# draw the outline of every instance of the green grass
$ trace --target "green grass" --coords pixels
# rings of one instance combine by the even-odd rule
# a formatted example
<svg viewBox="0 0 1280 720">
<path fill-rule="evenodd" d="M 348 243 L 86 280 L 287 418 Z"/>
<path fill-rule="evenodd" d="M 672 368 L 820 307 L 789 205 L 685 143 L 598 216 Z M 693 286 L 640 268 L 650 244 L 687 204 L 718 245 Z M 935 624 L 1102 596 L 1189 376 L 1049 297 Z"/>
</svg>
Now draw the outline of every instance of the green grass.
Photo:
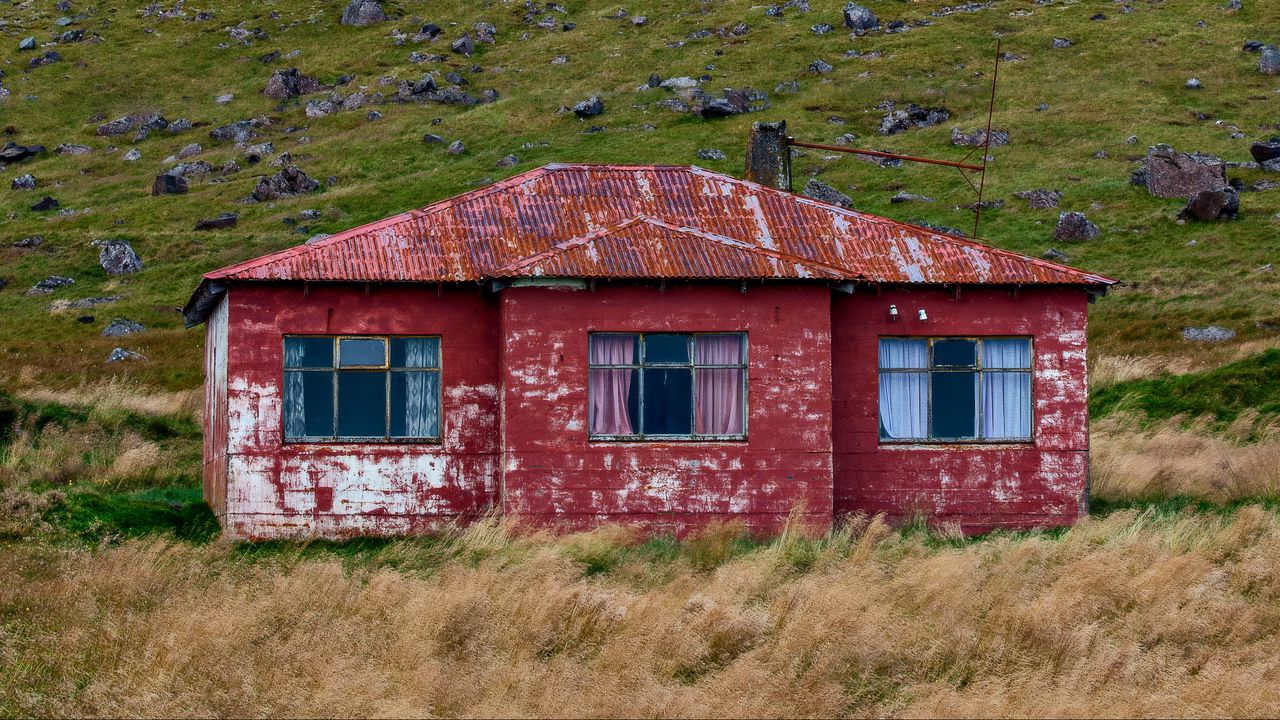
<svg viewBox="0 0 1280 720">
<path fill-rule="evenodd" d="M 65 531 L 78 538 L 95 542 L 110 538 L 125 538 L 170 532 L 176 538 L 195 543 L 204 543 L 216 538 L 220 531 L 216 519 L 203 501 L 200 488 L 156 488 L 128 493 L 103 493 L 88 489 L 77 488 L 68 494 L 64 505 L 50 512 L 48 518 Z"/>
<path fill-rule="evenodd" d="M 1209 416 L 1219 425 L 1229 424 L 1246 411 L 1255 411 L 1264 417 L 1280 414 L 1280 350 L 1272 349 L 1236 362 L 1203 372 L 1119 383 L 1094 393 L 1090 400 L 1090 415 L 1099 418 L 1117 411 L 1138 411 L 1151 420 L 1163 420 L 1182 415 L 1189 420 Z"/>
<path fill-rule="evenodd" d="M 651 18 L 644 28 L 605 18 L 617 4 L 565 2 L 576 31 L 548 33 L 523 25 L 518 4 L 446 2 L 398 6 L 401 19 L 369 28 L 339 27 L 340 2 L 224 2 L 211 22 L 144 18 L 135 6 L 112 1 L 85 6 L 77 27 L 101 35 L 102 42 L 59 46 L 64 62 L 27 72 L 16 40 L 30 34 L 47 41 L 61 12 L 42 1 L 0 7 L 8 24 L 0 59 L 11 96 L 1 105 L 9 138 L 22 143 L 85 143 L 96 150 L 86 157 L 49 155 L 5 169 L 2 180 L 30 171 L 41 181 L 35 193 L 0 190 L 0 276 L 11 283 L 0 295 L 0 385 L 22 379 L 50 384 L 119 375 L 171 389 L 200 383 L 202 332 L 183 330 L 177 312 L 203 272 L 445 197 L 551 161 L 694 163 L 740 175 L 747 127 L 755 120 L 786 118 L 796 137 L 825 143 L 852 131 L 864 146 L 953 159 L 965 153 L 949 144 L 950 129 L 984 124 L 995 38 L 1027 60 L 1003 65 L 993 124 L 1012 134 L 1012 145 L 994 150 L 986 198 L 1006 200 L 1003 208 L 984 214 L 982 236 L 995 245 L 1039 256 L 1050 244 L 1055 210 L 1029 210 L 1011 193 L 1040 186 L 1064 191 L 1063 210 L 1082 209 L 1104 229 L 1099 241 L 1065 248 L 1074 265 L 1120 278 L 1127 283 L 1094 307 L 1090 333 L 1095 352 L 1215 354 L 1179 338 L 1181 326 L 1214 322 L 1237 329 L 1240 342 L 1273 337 L 1263 324 L 1280 318 L 1280 274 L 1257 270 L 1277 258 L 1280 191 L 1244 194 L 1240 221 L 1177 225 L 1178 201 L 1156 199 L 1127 184 L 1128 173 L 1147 145 L 1162 142 L 1246 161 L 1248 141 L 1274 133 L 1277 80 L 1257 73 L 1257 56 L 1239 51 L 1240 44 L 1280 25 L 1280 5 L 1253 1 L 1232 15 L 1212 3 L 1134 3 L 1132 14 L 1102 0 L 1043 6 L 997 0 L 991 10 L 932 19 L 932 26 L 850 40 L 841 30 L 819 37 L 807 29 L 817 21 L 839 25 L 841 1 L 817 0 L 807 16 L 789 11 L 784 21 L 763 16 L 764 5 L 744 0 L 692 4 L 665 0 L 631 8 Z M 188 195 L 152 198 L 147 191 L 167 156 L 191 141 L 203 144 L 202 158 L 218 166 L 241 152 L 207 137 L 209 127 L 265 113 L 276 121 L 266 136 L 316 178 L 337 177 L 336 185 L 315 194 L 252 207 L 235 204 L 269 168 L 254 165 L 222 182 L 195 180 Z M 970 230 L 970 189 L 952 170 L 916 165 L 890 169 L 811 151 L 796 159 L 797 187 L 810 175 L 851 194 L 859 210 Z M 301 102 L 278 103 L 259 94 L 272 70 L 288 64 L 325 80 L 352 72 L 355 87 L 379 91 L 378 78 L 455 70 L 468 77 L 473 93 L 492 86 L 502 94 L 498 103 L 470 108 L 385 104 L 382 121 L 368 122 L 364 110 L 306 119 Z M 635 91 L 651 72 L 669 76 L 711 74 L 707 88 L 752 86 L 770 93 L 771 111 L 710 123 L 656 107 L 666 91 Z M 138 144 L 143 160 L 124 163 L 132 138 L 98 138 L 92 118 L 147 110 L 206 125 L 176 137 L 162 132 Z M 947 105 L 955 116 L 943 126 L 882 138 L 875 106 L 885 99 Z M 133 242 L 147 266 L 135 275 L 109 279 L 98 266 L 92 239 L 117 236 Z M 498 41 L 469 60 L 448 53 L 446 42 L 480 19 L 498 25 Z M 870 1 L 883 20 L 920 21 L 945 2 Z M 390 29 L 409 31 L 428 19 L 446 27 L 446 39 L 429 45 L 393 45 Z M 594 93 L 605 99 L 606 113 L 587 124 L 554 112 Z M 48 312 L 50 300 L 122 294 L 120 302 L 86 311 Z M 43 298 L 24 297 L 22 291 L 50 273 L 73 276 L 78 284 Z M 692 31 L 744 22 L 751 31 L 740 39 L 712 37 L 667 47 Z M 119 340 L 98 335 L 115 315 L 142 321 L 149 332 Z M 195 220 L 234 210 L 242 214 L 235 230 L 194 233 Z M 457 158 L 419 140 L 426 130 L 466 142 L 469 152 Z M 271 35 L 246 47 L 230 41 L 224 29 L 242 21 Z M 46 192 L 76 215 L 34 214 L 28 206 Z M 116 344 L 145 353 L 147 362 L 103 364 Z M 888 203 L 899 187 L 935 198 L 935 203 L 904 206 Z M 256 57 L 275 49 L 301 51 L 295 59 L 264 66 Z M 33 234 L 45 235 L 45 246 L 29 252 L 11 248 L 9 242 Z M 445 63 L 413 65 L 406 58 L 411 50 L 448 55 Z M 831 75 L 811 76 L 805 67 L 817 57 L 836 66 Z M 710 146 L 726 151 L 726 161 L 697 161 L 697 150 Z M 322 211 L 321 220 L 286 224 L 308 207 Z M 853 48 L 884 53 L 878 60 L 844 57 Z M 1075 39 L 1072 48 L 1050 50 L 1053 35 Z M 522 161 L 510 170 L 493 167 L 508 152 Z M 1206 85 L 1197 93 L 1181 87 L 1194 74 Z M 1263 176 L 1259 171 L 1232 170 L 1246 184 Z M 773 92 L 776 84 L 798 80 L 797 93 Z M 212 98 L 228 91 L 237 97 L 224 107 Z M 605 132 L 584 134 L 588 124 L 605 125 Z M 1232 140 L 1230 124 L 1247 136 Z"/>
</svg>

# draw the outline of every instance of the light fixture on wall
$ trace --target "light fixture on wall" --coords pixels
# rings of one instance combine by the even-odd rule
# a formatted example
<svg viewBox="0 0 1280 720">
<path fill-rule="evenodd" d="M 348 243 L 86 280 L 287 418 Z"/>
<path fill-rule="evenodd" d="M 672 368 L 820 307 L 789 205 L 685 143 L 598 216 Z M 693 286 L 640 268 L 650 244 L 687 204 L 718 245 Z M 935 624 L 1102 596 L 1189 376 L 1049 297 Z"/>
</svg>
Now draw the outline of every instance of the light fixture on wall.
<svg viewBox="0 0 1280 720">
<path fill-rule="evenodd" d="M 925 309 L 922 308 L 918 310 L 918 319 L 921 321 L 927 321 L 928 317 Z"/>
<path fill-rule="evenodd" d="M 889 320 L 895 323 L 898 319 L 898 310 L 896 305 L 890 305 L 888 310 Z"/>
</svg>

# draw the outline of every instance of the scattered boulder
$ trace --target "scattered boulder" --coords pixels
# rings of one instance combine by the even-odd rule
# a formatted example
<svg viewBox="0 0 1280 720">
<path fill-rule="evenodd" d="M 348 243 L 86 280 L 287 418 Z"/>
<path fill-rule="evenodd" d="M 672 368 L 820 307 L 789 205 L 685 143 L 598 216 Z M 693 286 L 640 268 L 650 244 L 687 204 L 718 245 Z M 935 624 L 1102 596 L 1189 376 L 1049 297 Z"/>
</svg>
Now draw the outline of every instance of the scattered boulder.
<svg viewBox="0 0 1280 720">
<path fill-rule="evenodd" d="M 1280 158 L 1280 136 L 1276 136 L 1267 141 L 1261 141 L 1253 143 L 1250 147 L 1250 153 L 1254 160 L 1260 164 Z"/>
<path fill-rule="evenodd" d="M 111 363 L 119 362 L 129 360 L 146 360 L 147 358 L 142 354 L 122 348 L 118 347 L 112 350 L 106 362 Z"/>
<path fill-rule="evenodd" d="M 127 162 L 136 162 L 142 158 L 141 152 L 136 148 L 132 148 L 123 155 L 122 159 Z"/>
<path fill-rule="evenodd" d="M 99 257 L 99 262 L 104 271 L 109 275 L 114 276 L 135 273 L 143 268 L 142 262 L 127 240 L 97 240 L 92 243 L 100 248 Z"/>
<path fill-rule="evenodd" d="M 497 167 L 504 168 L 510 168 L 516 166 L 519 162 L 518 157 L 513 154 L 508 154 L 498 160 L 495 164 Z"/>
<path fill-rule="evenodd" d="M 1275 46 L 1267 45 L 1260 49 L 1259 68 L 1260 72 L 1266 75 L 1280 75 L 1280 49 Z"/>
<path fill-rule="evenodd" d="M 446 152 L 452 155 L 460 155 L 465 153 L 466 151 L 465 145 L 459 140 L 455 140 L 447 146 Z"/>
<path fill-rule="evenodd" d="M 451 42 L 450 49 L 455 53 L 460 54 L 466 57 L 471 57 L 475 51 L 475 47 L 473 42 L 469 35 L 464 35 Z"/>
<path fill-rule="evenodd" d="M 445 144 L 445 138 L 439 135 L 432 133 L 425 133 L 422 138 L 422 141 L 427 144 Z"/>
<path fill-rule="evenodd" d="M 1057 208 L 1059 202 L 1063 196 L 1062 191 L 1043 189 L 1032 189 L 1034 190 L 1019 191 L 1014 193 L 1015 196 L 1027 201 L 1029 209 L 1042 209 Z"/>
<path fill-rule="evenodd" d="M 55 153 L 63 155 L 83 155 L 91 153 L 93 149 L 88 146 L 80 144 L 60 144 L 55 149 Z"/>
<path fill-rule="evenodd" d="M 341 25 L 363 27 L 388 20 L 379 0 L 351 0 L 343 12 L 341 19 Z"/>
<path fill-rule="evenodd" d="M 31 59 L 28 63 L 28 69 L 33 69 L 59 62 L 63 59 L 57 51 L 51 50 Z"/>
<path fill-rule="evenodd" d="M 1097 225 L 1087 219 L 1083 213 L 1074 211 L 1060 213 L 1058 222 L 1055 228 L 1053 238 L 1061 242 L 1084 242 L 1093 240 L 1100 236 L 1100 230 Z"/>
<path fill-rule="evenodd" d="M 13 247 L 24 249 L 31 249 L 40 246 L 44 241 L 43 235 L 35 235 L 17 240 L 13 243 Z"/>
<path fill-rule="evenodd" d="M 838 206 L 851 209 L 853 205 L 852 200 L 849 196 L 826 184 L 811 178 L 806 183 L 802 190 L 801 194 L 807 197 Z"/>
<path fill-rule="evenodd" d="M 711 148 L 705 148 L 698 151 L 697 156 L 699 159 L 708 160 L 725 160 L 727 156 L 722 150 Z"/>
<path fill-rule="evenodd" d="M 1236 331 L 1221 326 L 1213 325 L 1201 327 L 1186 327 L 1182 329 L 1181 334 L 1183 338 L 1190 341 L 1215 343 L 1228 341 L 1232 339 L 1236 336 Z"/>
<path fill-rule="evenodd" d="M 234 141 L 238 143 L 246 143 L 257 137 L 257 129 L 270 125 L 270 120 L 264 117 L 238 121 L 214 128 L 209 134 L 211 139 L 218 141 Z"/>
<path fill-rule="evenodd" d="M 44 196 L 42 199 L 31 205 L 31 210 L 39 212 L 49 211 L 60 207 L 60 203 L 55 199 L 49 196 Z"/>
<path fill-rule="evenodd" d="M 593 96 L 574 105 L 573 110 L 574 114 L 579 118 L 586 118 L 598 116 L 604 112 L 604 102 L 597 96 Z"/>
<path fill-rule="evenodd" d="M 933 198 L 928 197 L 902 191 L 900 191 L 890 198 L 890 202 L 896 204 L 918 202 L 934 202 Z"/>
<path fill-rule="evenodd" d="M 17 177 L 11 182 L 11 189 L 16 190 L 28 190 L 36 188 L 36 178 L 32 175 L 28 173 Z"/>
<path fill-rule="evenodd" d="M 821 59 L 817 59 L 809 64 L 808 71 L 812 74 L 826 74 L 834 71 L 834 67 L 830 64 Z"/>
<path fill-rule="evenodd" d="M 845 27 L 855 31 L 864 32 L 872 30 L 879 26 L 879 20 L 873 11 L 866 7 L 850 2 L 845 7 L 843 13 L 843 20 Z"/>
<path fill-rule="evenodd" d="M 45 152 L 46 148 L 42 145 L 23 146 L 10 141 L 5 144 L 3 148 L 0 148 L 0 163 L 13 163 L 25 160 Z"/>
<path fill-rule="evenodd" d="M 1073 41 L 1067 38 L 1054 37 L 1051 43 L 1051 48 L 1065 48 L 1074 45 Z"/>
<path fill-rule="evenodd" d="M 1186 80 L 1185 87 L 1188 89 L 1194 90 L 1198 90 L 1203 88 L 1203 83 L 1197 78 L 1193 77 Z"/>
<path fill-rule="evenodd" d="M 272 98 L 281 100 L 317 92 L 327 88 L 324 84 L 313 78 L 302 73 L 296 67 L 290 67 L 277 70 L 272 74 L 263 90 L 262 94 Z"/>
<path fill-rule="evenodd" d="M 37 46 L 37 42 L 35 36 L 30 36 L 23 39 L 19 42 L 18 49 L 20 51 L 26 51 L 35 50 Z"/>
<path fill-rule="evenodd" d="M 887 114 L 882 118 L 879 130 L 881 134 L 888 135 L 903 133 L 913 128 L 921 128 L 937 125 L 949 119 L 951 115 L 948 109 L 940 107 L 927 108 L 911 103 L 904 109 L 890 108 Z"/>
<path fill-rule="evenodd" d="M 151 194 L 157 196 L 171 194 L 182 194 L 187 192 L 189 187 L 188 181 L 181 174 L 161 173 L 154 178 Z"/>
<path fill-rule="evenodd" d="M 987 142 L 987 131 L 983 129 L 976 129 L 966 132 L 954 127 L 951 132 L 951 142 L 953 146 L 966 147 L 983 147 Z M 1010 138 L 1008 131 L 999 129 L 991 129 L 989 147 L 998 147 L 1008 145 Z"/>
<path fill-rule="evenodd" d="M 1063 263 L 1069 262 L 1069 258 L 1065 253 L 1053 248 L 1049 248 L 1042 255 L 1043 258 L 1054 262 Z"/>
<path fill-rule="evenodd" d="M 30 289 L 25 294 L 29 296 L 35 296 L 48 295 L 61 288 L 69 286 L 75 283 L 74 279 L 69 277 L 53 275 L 39 281 Z"/>
<path fill-rule="evenodd" d="M 1230 186 L 1224 186 L 1213 190 L 1203 190 L 1190 197 L 1187 204 L 1180 212 L 1178 217 L 1184 220 L 1191 219 L 1203 221 L 1211 221 L 1226 218 L 1234 218 L 1238 215 L 1239 207 L 1239 198 L 1237 190 Z"/>
<path fill-rule="evenodd" d="M 198 220 L 194 228 L 197 231 L 228 229 L 236 226 L 238 219 L 238 214 L 234 213 L 222 213 L 215 217 Z"/>
<path fill-rule="evenodd" d="M 262 178 L 254 189 L 252 196 L 256 201 L 269 201 L 304 193 L 317 191 L 320 186 L 319 182 L 309 177 L 298 167 L 290 164 L 285 166 L 276 174 Z"/>
<path fill-rule="evenodd" d="M 162 130 L 170 124 L 159 114 L 131 114 L 99 125 L 96 130 L 96 134 L 103 137 L 121 135 L 138 130 Z"/>
<path fill-rule="evenodd" d="M 232 93 L 226 93 L 215 96 L 214 100 L 215 104 L 224 105 L 231 103 L 235 99 L 235 95 Z"/>
<path fill-rule="evenodd" d="M 145 326 L 135 321 L 124 318 L 114 318 L 101 332 L 101 336 L 114 337 L 140 333 L 145 332 Z"/>
<path fill-rule="evenodd" d="M 1166 198 L 1188 198 L 1203 190 L 1215 190 L 1228 184 L 1225 172 L 1225 163 L 1219 158 L 1209 155 L 1180 153 L 1167 145 L 1156 145 L 1148 149 L 1146 168 L 1146 186 L 1151 195 Z"/>
<path fill-rule="evenodd" d="M 766 93 L 749 88 L 728 88 L 723 91 L 723 98 L 717 98 L 701 93 L 695 93 L 694 102 L 690 111 L 704 119 L 712 119 L 765 110 L 771 107 Z"/>
</svg>

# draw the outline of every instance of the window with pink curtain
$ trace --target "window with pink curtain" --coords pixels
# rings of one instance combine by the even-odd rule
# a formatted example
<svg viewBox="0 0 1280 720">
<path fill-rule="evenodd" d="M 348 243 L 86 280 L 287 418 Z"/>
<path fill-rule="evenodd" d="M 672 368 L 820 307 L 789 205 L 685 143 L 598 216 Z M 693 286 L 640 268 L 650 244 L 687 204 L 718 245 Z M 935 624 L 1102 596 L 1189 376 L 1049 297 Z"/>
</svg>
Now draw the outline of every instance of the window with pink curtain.
<svg viewBox="0 0 1280 720">
<path fill-rule="evenodd" d="M 740 333 L 597 333 L 589 337 L 588 418 L 589 434 L 599 439 L 640 440 L 671 440 L 713 438 L 740 438 L 745 436 L 745 406 L 746 376 L 745 335 Z"/>
</svg>

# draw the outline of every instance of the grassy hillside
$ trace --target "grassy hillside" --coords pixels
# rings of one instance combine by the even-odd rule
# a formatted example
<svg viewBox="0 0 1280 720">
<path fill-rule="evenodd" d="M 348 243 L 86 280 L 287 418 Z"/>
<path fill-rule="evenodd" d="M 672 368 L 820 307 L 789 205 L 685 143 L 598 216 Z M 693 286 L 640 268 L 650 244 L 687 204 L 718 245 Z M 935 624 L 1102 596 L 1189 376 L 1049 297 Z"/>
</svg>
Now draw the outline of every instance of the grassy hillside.
<svg viewBox="0 0 1280 720">
<path fill-rule="evenodd" d="M 755 119 L 787 119 L 796 137 L 824 143 L 853 132 L 862 146 L 951 158 L 967 152 L 950 144 L 951 127 L 975 128 L 984 122 L 996 38 L 1021 61 L 1002 63 L 994 125 L 1010 131 L 1011 145 L 994 149 L 986 196 L 1005 204 L 984 214 L 983 237 L 993 244 L 1038 255 L 1050 246 L 1057 210 L 1030 210 L 1013 192 L 1035 188 L 1061 189 L 1063 210 L 1083 210 L 1104 230 L 1098 241 L 1061 248 L 1075 265 L 1119 277 L 1128 283 L 1094 308 L 1092 331 L 1095 354 L 1152 354 L 1193 367 L 1276 345 L 1274 323 L 1280 320 L 1279 274 L 1262 268 L 1277 260 L 1280 190 L 1244 193 L 1239 221 L 1177 224 L 1179 201 L 1154 198 L 1126 181 L 1135 159 L 1157 141 L 1246 161 L 1248 143 L 1275 132 L 1278 81 L 1257 72 L 1257 55 L 1240 50 L 1245 39 L 1279 40 L 1280 5 L 1246 0 L 1243 11 L 1226 12 L 1216 0 L 1119 3 L 1090 1 L 1037 4 L 997 0 L 972 12 L 941 13 L 942 2 L 871 1 L 884 23 L 904 19 L 911 29 L 851 39 L 840 26 L 842 2 L 815 0 L 808 14 L 791 7 L 778 19 L 754 2 L 659 2 L 623 7 L 648 19 L 642 27 L 613 17 L 619 5 L 572 2 L 534 14 L 577 24 L 572 31 L 545 31 L 525 21 L 526 7 L 514 2 L 388 4 L 397 19 L 365 28 L 340 26 L 340 2 L 220 2 L 200 21 L 193 6 L 176 18 L 157 17 L 125 2 L 74 2 L 67 12 L 44 0 L 0 4 L 0 85 L 11 92 L 0 104 L 6 138 L 24 144 L 86 144 L 90 155 L 47 154 L 6 168 L 0 198 L 4 218 L 0 268 L 0 384 L 46 384 L 119 375 L 176 390 L 199 384 L 201 332 L 182 330 L 176 311 L 204 271 L 442 198 L 548 161 L 691 163 L 740 175 L 746 130 Z M 851 195 L 857 208 L 893 217 L 972 229 L 972 192 L 953 170 L 915 165 L 890 168 L 810 151 L 795 161 L 801 184 L 810 173 Z M 304 112 L 307 97 L 281 102 L 261 95 L 272 71 L 291 66 L 324 82 L 355 76 L 341 91 L 395 92 L 379 78 L 419 79 L 424 73 L 460 72 L 473 95 L 495 88 L 499 100 L 470 107 L 389 103 L 311 119 Z M 237 205 L 272 167 L 246 164 L 241 148 L 209 138 L 210 128 L 260 115 L 272 119 L 259 141 L 270 141 L 316 179 L 336 178 L 319 192 L 271 203 Z M 658 106 L 669 90 L 636 90 L 651 75 L 709 77 L 704 88 L 752 87 L 769 93 L 771 110 L 710 122 Z M 242 172 L 194 177 L 186 195 L 152 197 L 148 190 L 168 157 L 190 142 L 204 146 L 191 160 L 240 161 Z M 949 123 L 886 137 L 877 132 L 884 100 L 946 106 L 954 115 Z M 162 130 L 143 140 L 95 135 L 99 123 L 138 111 L 189 119 L 196 127 L 177 136 Z M 109 278 L 98 265 L 94 239 L 128 238 L 146 264 L 137 274 Z M 449 52 L 448 43 L 481 20 L 497 26 L 496 44 L 480 44 L 471 60 Z M 1180 338 L 1180 327 L 1210 322 L 1239 331 L 1226 346 L 1201 347 Z M 594 94 L 605 100 L 605 113 L 586 122 L 555 111 Z M 98 334 L 117 315 L 143 322 L 148 332 L 116 340 Z M 70 28 L 91 39 L 19 52 L 19 39 L 33 35 L 42 43 Z M 41 298 L 22 293 L 51 274 L 71 276 L 77 284 Z M 52 301 L 118 295 L 120 300 L 87 310 L 49 311 Z M 413 34 L 427 21 L 445 29 L 435 42 L 396 44 L 394 31 Z M 235 229 L 195 233 L 196 220 L 239 211 Z M 425 131 L 464 141 L 468 151 L 458 157 L 420 139 Z M 149 361 L 103 364 L 117 344 L 144 353 Z M 73 213 L 35 212 L 29 206 L 47 193 Z M 747 23 L 748 32 L 690 39 L 690 33 Z M 10 179 L 28 171 L 39 180 L 33 191 L 9 190 Z M 899 189 L 934 198 L 933 203 L 889 204 Z M 58 51 L 63 61 L 27 70 L 32 56 Z M 9 247 L 12 242 L 39 233 L 45 242 L 35 250 Z M 444 62 L 411 63 L 414 52 L 445 55 Z M 697 159 L 704 147 L 724 150 L 724 161 Z M 1229 174 L 1251 184 L 1265 173 L 1233 169 Z M 807 71 L 816 58 L 835 66 L 827 75 Z M 236 27 L 262 30 L 247 41 L 232 39 Z M 508 153 L 520 159 L 511 169 L 494 166 Z M 837 26 L 827 35 L 809 30 L 819 22 Z M 1070 38 L 1071 47 L 1051 48 L 1053 37 Z M 278 49 L 284 57 L 265 63 L 258 58 Z M 122 159 L 134 147 L 142 154 L 135 163 Z M 1195 75 L 1204 89 L 1183 87 Z"/>
</svg>

